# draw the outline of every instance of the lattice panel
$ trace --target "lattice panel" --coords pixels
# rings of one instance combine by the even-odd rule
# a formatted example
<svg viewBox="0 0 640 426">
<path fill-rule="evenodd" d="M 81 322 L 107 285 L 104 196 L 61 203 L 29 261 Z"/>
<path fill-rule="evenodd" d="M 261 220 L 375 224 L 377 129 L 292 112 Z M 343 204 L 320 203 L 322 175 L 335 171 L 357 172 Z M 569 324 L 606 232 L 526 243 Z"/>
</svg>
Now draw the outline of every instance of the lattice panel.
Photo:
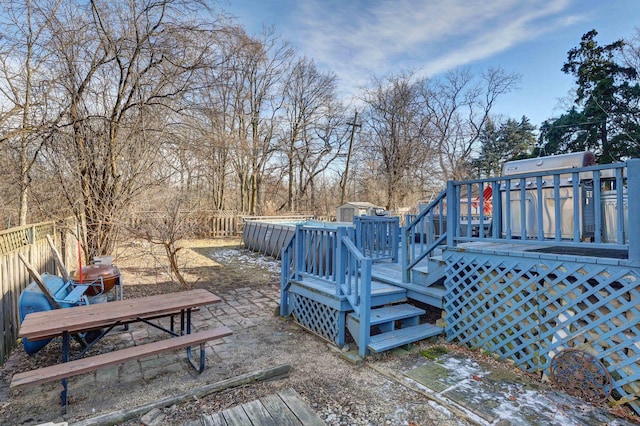
<svg viewBox="0 0 640 426">
<path fill-rule="evenodd" d="M 628 402 L 640 414 L 640 403 L 631 400 L 640 396 L 640 275 L 636 269 L 576 262 L 549 261 L 545 263 L 536 259 L 491 256 L 466 252 L 462 254 L 453 253 L 448 259 L 445 304 L 447 319 L 446 333 L 449 339 L 458 341 L 472 348 L 481 348 L 514 361 L 519 367 L 529 371 L 547 371 L 554 356 L 564 349 L 579 349 L 590 353 L 604 364 L 613 380 L 613 398 Z"/>
<path fill-rule="evenodd" d="M 339 345 L 340 312 L 321 303 L 295 293 L 290 293 L 292 308 L 292 313 L 296 321 L 304 327 L 333 342 Z"/>
<path fill-rule="evenodd" d="M 538 282 L 537 274 L 529 269 L 520 267 L 513 261 L 488 262 L 481 257 L 464 256 L 460 261 L 448 266 L 447 293 L 445 297 L 445 309 L 447 316 L 446 332 L 449 339 L 458 341 L 472 348 L 483 348 L 504 358 L 512 358 L 525 369 L 535 369 L 538 364 L 537 356 L 539 349 L 537 341 L 537 333 L 538 315 L 536 297 Z"/>
</svg>

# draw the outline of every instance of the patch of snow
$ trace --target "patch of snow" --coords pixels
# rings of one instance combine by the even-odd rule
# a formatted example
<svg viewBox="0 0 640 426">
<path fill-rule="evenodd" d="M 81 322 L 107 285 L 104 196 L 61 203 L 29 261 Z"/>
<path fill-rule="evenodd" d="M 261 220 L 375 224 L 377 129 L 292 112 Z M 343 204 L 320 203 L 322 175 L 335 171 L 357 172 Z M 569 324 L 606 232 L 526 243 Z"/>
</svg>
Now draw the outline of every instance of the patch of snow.
<svg viewBox="0 0 640 426">
<path fill-rule="evenodd" d="M 476 376 L 481 378 L 489 373 L 483 370 L 478 363 L 471 359 L 461 359 L 453 357 L 446 357 L 437 363 L 448 370 L 449 370 L 448 376 L 454 384 L 455 383 L 462 382 Z"/>
<path fill-rule="evenodd" d="M 281 263 L 280 261 L 245 249 L 235 248 L 229 248 L 227 249 L 211 251 L 209 255 L 212 259 L 222 264 L 229 263 L 244 263 L 252 265 L 252 267 L 258 267 L 275 274 L 280 274 Z"/>
<path fill-rule="evenodd" d="M 429 400 L 428 403 L 431 407 L 442 413 L 448 417 L 453 417 L 453 413 L 448 409 L 432 400 Z"/>
</svg>

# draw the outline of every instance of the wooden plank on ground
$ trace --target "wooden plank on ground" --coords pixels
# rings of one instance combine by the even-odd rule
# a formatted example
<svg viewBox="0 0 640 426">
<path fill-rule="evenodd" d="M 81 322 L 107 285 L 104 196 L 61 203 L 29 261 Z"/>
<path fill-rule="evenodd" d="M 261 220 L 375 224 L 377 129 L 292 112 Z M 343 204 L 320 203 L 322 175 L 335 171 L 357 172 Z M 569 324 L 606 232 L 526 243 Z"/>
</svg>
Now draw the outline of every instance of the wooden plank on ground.
<svg viewBox="0 0 640 426">
<path fill-rule="evenodd" d="M 292 389 L 288 389 L 278 393 L 278 395 L 291 411 L 292 411 L 304 426 L 324 426 L 326 425 L 308 405 L 304 402 L 296 391 Z"/>
<path fill-rule="evenodd" d="M 242 407 L 253 425 L 268 426 L 280 426 L 272 417 L 267 409 L 263 405 L 259 400 L 256 400 L 243 404 Z"/>
<path fill-rule="evenodd" d="M 233 407 L 212 415 L 203 415 L 202 420 L 205 425 L 218 426 L 243 426 L 247 425 L 272 426 L 324 426 L 325 424 L 294 389 L 288 389 L 275 394 L 269 395 L 253 401 Z"/>
<path fill-rule="evenodd" d="M 236 406 L 222 411 L 222 414 L 229 425 L 252 425 L 251 421 L 241 406 Z"/>
<path fill-rule="evenodd" d="M 202 398 L 215 392 L 263 380 L 271 380 L 286 377 L 291 370 L 291 366 L 284 364 L 276 367 L 245 374 L 240 376 L 227 379 L 215 383 L 207 384 L 197 389 L 192 389 L 180 395 L 167 397 L 138 407 L 130 407 L 76 422 L 73 426 L 96 426 L 108 424 L 119 424 L 131 419 L 141 416 L 155 408 L 167 407 L 190 400 Z"/>
<path fill-rule="evenodd" d="M 224 417 L 221 413 L 215 413 L 211 415 L 203 415 L 201 418 L 204 425 L 205 426 L 229 426 Z"/>
<path fill-rule="evenodd" d="M 273 394 L 260 398 L 260 401 L 269 412 L 271 416 L 279 426 L 301 426 L 302 424 L 294 414 L 287 407 L 279 396 Z"/>
</svg>

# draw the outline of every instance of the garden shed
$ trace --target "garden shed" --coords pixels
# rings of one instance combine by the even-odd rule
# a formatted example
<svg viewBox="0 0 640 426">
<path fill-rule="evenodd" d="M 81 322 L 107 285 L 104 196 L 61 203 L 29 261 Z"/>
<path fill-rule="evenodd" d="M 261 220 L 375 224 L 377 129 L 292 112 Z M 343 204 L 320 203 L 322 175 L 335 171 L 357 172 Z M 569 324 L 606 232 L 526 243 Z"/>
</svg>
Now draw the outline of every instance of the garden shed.
<svg viewBox="0 0 640 426">
<path fill-rule="evenodd" d="M 336 208 L 336 220 L 339 222 L 353 222 L 353 218 L 359 216 L 367 215 L 368 216 L 375 216 L 377 212 L 384 211 L 384 208 L 373 204 L 368 202 L 348 202 Z"/>
</svg>

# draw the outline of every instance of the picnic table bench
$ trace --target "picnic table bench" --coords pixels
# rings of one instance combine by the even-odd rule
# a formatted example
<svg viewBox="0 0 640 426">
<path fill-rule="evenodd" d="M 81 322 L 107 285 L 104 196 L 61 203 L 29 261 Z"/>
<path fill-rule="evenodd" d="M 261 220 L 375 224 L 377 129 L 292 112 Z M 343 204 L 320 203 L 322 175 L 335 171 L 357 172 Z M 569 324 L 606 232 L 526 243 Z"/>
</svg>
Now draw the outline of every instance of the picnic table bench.
<svg viewBox="0 0 640 426">
<path fill-rule="evenodd" d="M 62 336 L 62 362 L 57 364 L 13 375 L 10 388 L 14 389 L 41 384 L 51 381 L 61 379 L 63 387 L 61 394 L 61 402 L 64 410 L 67 404 L 67 378 L 83 373 L 172 350 L 186 348 L 188 361 L 198 372 L 202 372 L 205 366 L 205 356 L 204 343 L 229 335 L 233 332 L 225 326 L 192 333 L 191 326 L 191 311 L 195 308 L 219 302 L 222 299 L 203 289 L 186 291 L 70 308 L 30 313 L 25 318 L 20 327 L 19 336 L 35 340 Z M 115 327 L 139 321 L 166 332 L 171 338 L 143 344 L 89 357 L 83 357 L 100 339 Z M 79 333 L 84 333 L 95 330 L 102 330 L 97 337 L 72 360 L 69 359 L 70 343 L 70 336 Z M 200 361 L 198 366 L 193 360 L 191 346 L 200 345 Z M 171 317 L 169 329 L 151 321 L 166 316 Z M 180 329 L 175 331 L 174 316 L 180 315 Z"/>
</svg>

